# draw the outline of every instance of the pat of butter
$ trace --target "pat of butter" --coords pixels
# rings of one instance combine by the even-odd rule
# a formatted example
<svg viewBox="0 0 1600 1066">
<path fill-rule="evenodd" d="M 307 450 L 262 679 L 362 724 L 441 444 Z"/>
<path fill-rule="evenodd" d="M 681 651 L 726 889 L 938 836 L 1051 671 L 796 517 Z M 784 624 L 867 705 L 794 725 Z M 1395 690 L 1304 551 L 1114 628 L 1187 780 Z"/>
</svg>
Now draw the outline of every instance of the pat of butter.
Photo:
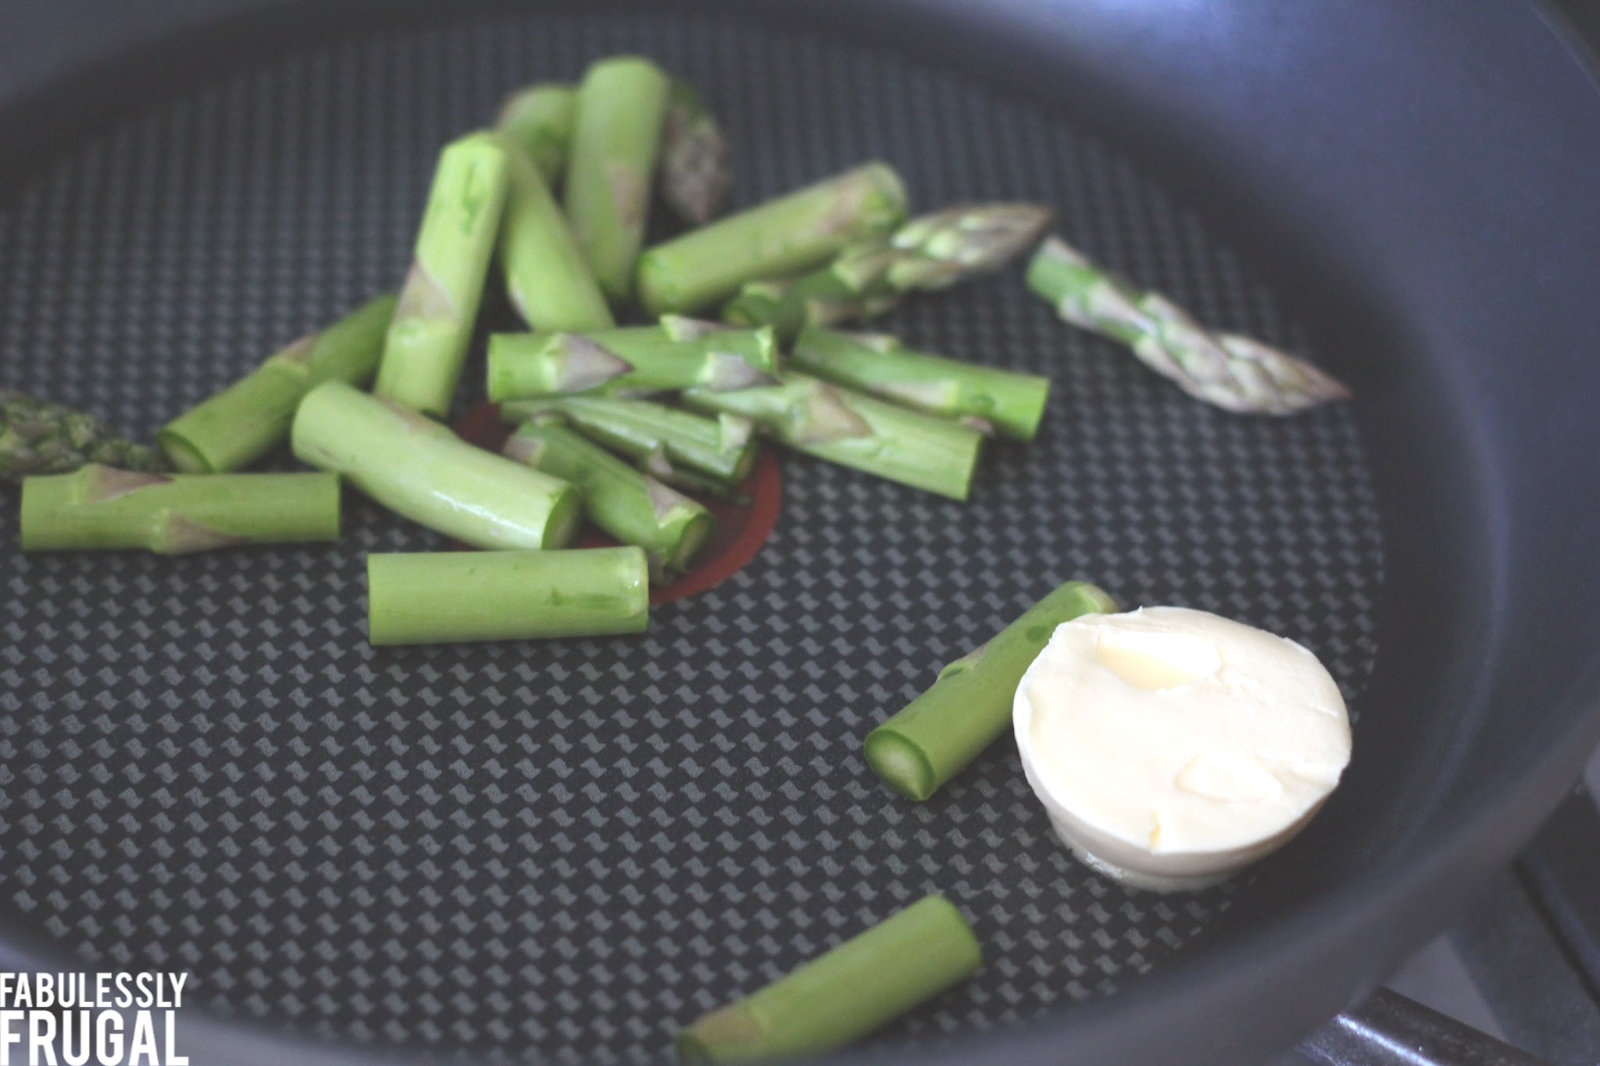
<svg viewBox="0 0 1600 1066">
<path fill-rule="evenodd" d="M 1337 783 L 1351 753 L 1348 715 L 1335 681 L 1312 653 L 1292 641 L 1206 612 L 1176 607 L 1151 607 L 1121 614 L 1089 614 L 1061 625 L 1021 679 L 1014 698 L 1013 723 L 1025 773 L 1062 840 L 1091 865 L 1135 885 L 1161 889 L 1201 887 L 1280 847 L 1309 820 Z"/>
</svg>

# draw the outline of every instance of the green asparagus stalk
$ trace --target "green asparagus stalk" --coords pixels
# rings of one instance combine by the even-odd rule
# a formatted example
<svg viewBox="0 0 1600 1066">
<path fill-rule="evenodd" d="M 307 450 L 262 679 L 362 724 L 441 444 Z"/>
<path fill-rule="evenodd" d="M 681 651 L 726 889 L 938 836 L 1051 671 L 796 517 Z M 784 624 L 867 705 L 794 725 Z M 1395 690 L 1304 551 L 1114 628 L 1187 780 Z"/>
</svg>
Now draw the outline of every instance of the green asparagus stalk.
<svg viewBox="0 0 1600 1066">
<path fill-rule="evenodd" d="M 827 262 L 853 243 L 885 234 L 905 218 L 906 196 L 900 177 L 886 164 L 875 161 L 723 219 L 647 249 L 639 258 L 636 282 L 638 300 L 650 313 L 691 312 L 727 298 L 747 282 L 803 272 Z"/>
<path fill-rule="evenodd" d="M 724 413 L 711 418 L 645 400 L 592 396 L 569 396 L 502 404 L 501 417 L 516 423 L 543 412 L 556 412 L 591 439 L 645 464 L 645 469 L 657 477 L 664 468 L 669 478 L 676 467 L 704 473 L 715 485 L 730 486 L 744 481 L 752 471 L 757 447 L 751 419 Z"/>
<path fill-rule="evenodd" d="M 571 483 L 581 492 L 584 512 L 592 522 L 621 543 L 639 546 L 646 552 L 652 578 L 662 583 L 686 568 L 709 536 L 716 522 L 708 509 L 638 470 L 562 424 L 558 415 L 543 415 L 520 426 L 504 444 L 502 455 Z"/>
<path fill-rule="evenodd" d="M 706 1015 L 678 1034 L 677 1045 L 681 1059 L 693 1063 L 732 1063 L 816 1055 L 845 1046 L 972 975 L 983 963 L 979 943 L 959 909 L 936 893 L 926 897 L 750 995 Z"/>
<path fill-rule="evenodd" d="M 487 368 L 487 394 L 495 402 L 586 391 L 602 386 L 609 392 L 653 392 L 695 387 L 724 391 L 772 383 L 779 364 L 778 350 L 771 329 L 745 330 L 669 315 L 657 326 L 618 328 L 581 333 L 496 334 L 490 338 Z"/>
<path fill-rule="evenodd" d="M 525 639 L 642 632 L 648 621 L 648 584 L 644 551 L 630 546 L 553 552 L 530 550 L 369 554 L 368 559 L 369 642 L 374 645 Z"/>
<path fill-rule="evenodd" d="M 792 366 L 838 384 L 856 388 L 928 413 L 960 419 L 974 428 L 1022 441 L 1032 440 L 1044 413 L 1050 379 L 948 358 L 907 348 L 888 334 L 845 333 L 808 326 L 797 338 L 790 356 Z"/>
<path fill-rule="evenodd" d="M 528 155 L 548 188 L 555 188 L 559 183 L 566 166 L 576 109 L 576 91 L 572 86 L 558 83 L 542 83 L 529 86 L 509 96 L 503 103 L 496 126 L 509 136 Z"/>
<path fill-rule="evenodd" d="M 92 462 L 136 471 L 160 471 L 170 468 L 165 455 L 155 447 L 138 444 L 121 437 L 97 416 L 11 390 L 0 389 L 0 481 L 19 482 L 28 475 L 66 473 Z"/>
<path fill-rule="evenodd" d="M 643 58 L 624 56 L 591 63 L 578 90 L 576 118 L 572 135 L 564 187 L 564 205 L 574 233 L 603 291 L 614 301 L 627 300 L 647 221 L 670 84 L 658 66 Z"/>
<path fill-rule="evenodd" d="M 695 89 L 684 81 L 674 80 L 670 91 L 663 134 L 660 170 L 658 182 L 662 199 L 675 214 L 692 225 L 705 225 L 721 210 L 733 180 L 728 167 L 728 147 L 719 126 Z"/>
<path fill-rule="evenodd" d="M 799 451 L 956 499 L 966 500 L 984 436 L 965 425 L 909 410 L 795 371 L 784 371 L 779 385 L 726 392 L 694 389 L 683 392 L 684 401 L 696 409 L 747 416 L 782 443 Z"/>
<path fill-rule="evenodd" d="M 340 498 L 338 477 L 326 473 L 166 474 L 122 470 L 91 463 L 69 474 L 27 477 L 23 483 L 20 511 L 20 540 L 23 551 L 124 549 L 141 548 L 160 554 L 179 554 L 250 544 L 335 540 L 339 534 Z"/>
<path fill-rule="evenodd" d="M 340 473 L 369 497 L 405 517 L 474 546 L 484 548 L 556 548 L 568 543 L 579 517 L 579 495 L 569 484 L 464 442 L 449 429 L 400 404 L 367 395 L 336 380 L 314 388 L 301 402 L 290 431 L 294 454 L 307 464 Z"/>
<path fill-rule="evenodd" d="M 1284 415 L 1349 396 L 1347 387 L 1307 362 L 1244 336 L 1204 331 L 1187 313 L 1156 292 L 1140 292 L 1090 260 L 1060 239 L 1052 237 L 1043 244 L 1027 269 L 1028 287 L 1054 306 L 1064 321 L 1126 344 L 1140 361 L 1196 398 L 1234 412 Z"/>
<path fill-rule="evenodd" d="M 528 156 L 503 132 L 499 135 L 507 158 L 507 191 L 497 250 L 510 300 L 523 319 L 536 330 L 604 329 L 615 325 L 611 311 L 558 204 Z"/>
<path fill-rule="evenodd" d="M 864 744 L 865 757 L 875 772 L 896 791 L 913 800 L 924 801 L 1007 730 L 1011 721 L 1014 692 L 1022 676 L 1061 623 L 1088 613 L 1117 612 L 1118 606 L 1106 592 L 1086 582 L 1069 582 L 1058 587 L 984 645 L 944 667 L 933 685 L 908 705 L 869 733 Z"/>
<path fill-rule="evenodd" d="M 157 441 L 177 469 L 189 472 L 225 472 L 241 469 L 268 452 L 287 436 L 295 409 L 306 392 L 325 380 L 339 380 L 361 387 L 369 382 L 376 371 L 386 331 L 397 303 L 393 294 L 375 298 L 322 331 L 306 335 L 273 354 L 248 375 L 166 424 L 157 434 Z"/>
<path fill-rule="evenodd" d="M 739 482 L 723 481 L 673 462 L 664 451 L 657 451 L 641 460 L 636 460 L 636 465 L 641 472 L 679 491 L 707 496 L 742 507 L 751 505 L 752 496 L 741 489 Z"/>
<path fill-rule="evenodd" d="M 448 412 L 473 330 L 499 225 L 507 186 L 506 150 L 492 133 L 479 131 L 455 140 L 442 151 L 415 248 L 415 256 L 387 334 L 374 388 L 375 395 L 439 417 Z"/>
<path fill-rule="evenodd" d="M 734 325 L 772 325 L 785 341 L 807 325 L 824 326 L 871 317 L 890 309 L 911 291 L 943 289 L 958 282 L 996 270 L 1038 240 L 1054 213 L 1046 207 L 1025 203 L 982 203 L 958 205 L 912 219 L 890 235 L 863 240 L 845 249 L 834 261 L 816 271 L 786 280 L 762 280 L 749 283 L 724 307 L 722 317 Z"/>
</svg>

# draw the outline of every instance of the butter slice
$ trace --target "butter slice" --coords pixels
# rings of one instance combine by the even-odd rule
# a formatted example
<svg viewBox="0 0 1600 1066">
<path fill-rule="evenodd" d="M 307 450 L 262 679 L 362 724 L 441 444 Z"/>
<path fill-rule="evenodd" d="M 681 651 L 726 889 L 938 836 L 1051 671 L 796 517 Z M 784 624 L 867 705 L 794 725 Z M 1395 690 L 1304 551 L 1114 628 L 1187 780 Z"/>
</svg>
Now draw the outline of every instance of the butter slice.
<svg viewBox="0 0 1600 1066">
<path fill-rule="evenodd" d="M 1280 846 L 1305 825 L 1337 784 L 1351 753 L 1348 713 L 1334 679 L 1310 651 L 1290 640 L 1207 612 L 1177 607 L 1153 607 L 1120 614 L 1087 615 L 1062 624 L 1023 676 L 1014 697 L 1013 724 L 1025 774 L 1061 839 L 1091 866 L 1134 885 L 1160 890 L 1209 885 Z"/>
</svg>

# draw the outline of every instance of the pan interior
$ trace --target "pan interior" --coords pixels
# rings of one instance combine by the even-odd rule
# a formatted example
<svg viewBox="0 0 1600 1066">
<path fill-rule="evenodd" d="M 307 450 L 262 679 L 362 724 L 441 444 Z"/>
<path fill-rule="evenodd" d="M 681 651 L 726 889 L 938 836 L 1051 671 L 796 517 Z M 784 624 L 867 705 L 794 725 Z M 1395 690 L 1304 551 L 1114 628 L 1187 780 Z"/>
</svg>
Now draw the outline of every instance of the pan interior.
<svg viewBox="0 0 1600 1066">
<path fill-rule="evenodd" d="M 1113 346 L 1070 329 L 1024 290 L 1016 269 L 904 308 L 883 323 L 915 346 L 1051 375 L 1053 399 L 1037 443 L 991 447 L 965 506 L 797 456 L 785 456 L 783 509 L 771 541 L 748 567 L 714 590 L 658 610 L 643 638 L 374 650 L 365 640 L 364 559 L 368 552 L 439 549 L 442 540 L 351 497 L 339 544 L 164 558 L 129 553 L 22 556 L 5 537 L 0 655 L 0 901 L 93 966 L 187 970 L 195 1003 L 334 1037 L 615 1063 L 664 1056 L 676 1025 L 778 974 L 928 891 L 943 891 L 972 918 L 988 960 L 978 977 L 876 1039 L 892 1044 L 1010 1023 L 1114 992 L 1183 950 L 1239 898 L 1240 886 L 1167 897 L 1127 890 L 1089 873 L 1056 844 L 1005 742 L 928 804 L 902 802 L 870 776 L 858 752 L 865 731 L 1060 580 L 1089 578 L 1129 605 L 1171 603 L 1210 609 L 1297 639 L 1321 656 L 1358 712 L 1372 661 L 1383 553 L 1374 494 L 1351 412 L 1342 406 L 1287 420 L 1240 418 L 1192 402 Z M 1070 120 L 915 62 L 836 41 L 692 19 L 503 12 L 424 29 L 386 29 L 285 55 L 147 104 L 49 161 L 0 210 L 0 383 L 98 411 L 139 436 L 237 377 L 274 348 L 401 280 L 438 146 L 491 117 L 505 92 L 528 81 L 575 78 L 590 57 L 635 50 L 692 79 L 718 114 L 736 151 L 736 199 L 750 203 L 875 156 L 897 166 L 922 210 L 969 198 L 1034 199 L 1057 206 L 1059 230 L 1095 257 L 1213 323 L 1340 365 L 1283 315 L 1277 294 L 1163 186 Z"/>
</svg>

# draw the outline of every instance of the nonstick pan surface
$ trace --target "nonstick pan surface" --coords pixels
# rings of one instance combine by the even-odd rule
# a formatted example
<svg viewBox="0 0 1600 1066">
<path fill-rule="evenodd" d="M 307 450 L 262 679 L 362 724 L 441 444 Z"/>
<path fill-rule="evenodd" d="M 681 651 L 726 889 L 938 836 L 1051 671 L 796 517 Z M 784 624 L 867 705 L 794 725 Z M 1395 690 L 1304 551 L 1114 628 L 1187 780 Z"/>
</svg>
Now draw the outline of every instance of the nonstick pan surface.
<svg viewBox="0 0 1600 1066">
<path fill-rule="evenodd" d="M 1483 724 L 1451 699 L 1481 641 L 1459 627 L 1459 605 L 1501 571 L 1481 530 L 1448 528 L 1482 506 L 1483 457 L 1440 459 L 1471 427 L 1433 365 L 1382 317 L 1328 327 L 1325 305 L 1273 273 L 1269 239 L 1225 212 L 1209 218 L 1205 183 L 1107 128 L 1106 117 L 831 26 L 772 24 L 726 12 L 518 7 L 418 18 L 397 9 L 322 34 L 285 31 L 226 70 L 193 37 L 144 97 L 101 100 L 107 114 L 9 174 L 0 213 L 0 382 L 102 412 L 138 436 L 237 377 L 269 351 L 401 279 L 438 145 L 489 118 L 505 92 L 529 81 L 574 78 L 592 57 L 644 52 L 699 85 L 736 146 L 736 200 L 750 203 L 870 157 L 895 164 L 920 208 L 966 199 L 1034 198 L 1059 208 L 1058 228 L 1091 254 L 1221 326 L 1304 352 L 1356 385 L 1358 400 L 1287 420 L 1238 418 L 1190 401 L 1113 346 L 1067 328 L 1023 289 L 1017 271 L 906 306 L 883 324 L 919 346 L 1052 376 L 1053 401 L 1035 445 L 992 447 L 966 506 L 787 454 L 777 528 L 755 559 L 716 588 L 657 610 L 643 638 L 374 650 L 365 640 L 364 555 L 445 547 L 443 540 L 351 496 L 339 544 L 164 559 L 138 554 L 24 556 L 6 539 L 0 669 L 0 897 L 16 919 L 91 966 L 189 971 L 194 1002 L 227 1019 L 375 1049 L 419 1048 L 572 1063 L 663 1059 L 676 1026 L 789 968 L 928 891 L 944 891 L 969 914 L 987 953 L 979 976 L 872 1040 L 886 1050 L 1037 1021 L 1120 994 L 1173 988 L 1215 941 L 1307 913 L 1343 882 L 1395 860 L 1432 816 L 1449 813 Z M 1257 872 L 1207 892 L 1161 897 L 1095 877 L 1055 843 L 1005 744 L 925 805 L 892 797 L 858 757 L 863 732 L 1057 582 L 1090 578 L 1126 602 L 1206 607 L 1297 639 L 1327 662 L 1358 718 L 1351 780 L 1305 837 Z M 1410 455 L 1372 411 L 1402 410 L 1441 434 Z M 1410 655 L 1428 698 L 1407 704 L 1407 681 L 1373 682 L 1374 663 Z M 1437 630 L 1391 640 L 1421 610 Z M 1258 1051 L 1293 1034 L 1265 1026 Z M 1404 946 L 1371 951 L 1370 972 Z M 1356 985 L 1319 993 L 1329 1009 Z"/>
</svg>

